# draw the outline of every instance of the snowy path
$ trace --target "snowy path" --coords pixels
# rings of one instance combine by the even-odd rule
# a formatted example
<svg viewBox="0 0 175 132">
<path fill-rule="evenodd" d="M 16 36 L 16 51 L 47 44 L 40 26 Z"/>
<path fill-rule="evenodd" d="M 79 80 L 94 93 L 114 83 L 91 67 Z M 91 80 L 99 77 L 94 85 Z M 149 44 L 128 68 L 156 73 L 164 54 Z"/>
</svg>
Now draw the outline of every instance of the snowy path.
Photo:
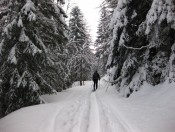
<svg viewBox="0 0 175 132">
<path fill-rule="evenodd" d="M 90 102 L 89 100 L 91 91 L 89 90 L 91 89 L 84 89 L 86 90 L 79 89 L 78 91 L 74 92 L 73 91 L 71 96 L 70 94 L 67 98 L 69 99 L 61 106 L 63 106 L 60 110 L 60 103 L 56 104 L 59 106 L 56 109 L 55 115 L 54 113 L 53 116 L 50 117 L 51 120 L 46 120 L 46 123 L 42 124 L 41 129 L 40 127 L 40 132 L 78 132 L 87 131 L 89 119 L 89 112 Z M 45 126 L 50 123 L 51 124 L 50 129 L 50 130 L 45 129 Z"/>
<path fill-rule="evenodd" d="M 90 115 L 88 116 L 90 116 L 89 120 L 90 118 L 89 123 L 88 132 L 100 132 L 100 127 L 99 112 L 99 108 L 97 107 L 99 107 L 97 103 L 96 97 L 96 93 L 94 91 L 91 95 L 90 102 Z"/>
<path fill-rule="evenodd" d="M 111 87 L 106 92 L 106 85 L 102 81 L 100 88 L 96 92 L 92 92 L 92 82 L 86 82 L 86 85 L 82 87 L 78 86 L 71 88 L 56 95 L 46 95 L 42 97 L 49 103 L 42 105 L 38 105 L 24 108 L 14 112 L 2 119 L 0 119 L 0 132 L 174 132 L 175 128 L 175 106 L 173 100 L 175 100 L 175 90 L 161 87 L 155 88 L 154 89 L 150 88 L 150 92 L 148 87 L 145 91 L 137 92 L 139 93 L 134 96 L 128 99 L 122 97 L 118 95 L 116 89 Z"/>
</svg>

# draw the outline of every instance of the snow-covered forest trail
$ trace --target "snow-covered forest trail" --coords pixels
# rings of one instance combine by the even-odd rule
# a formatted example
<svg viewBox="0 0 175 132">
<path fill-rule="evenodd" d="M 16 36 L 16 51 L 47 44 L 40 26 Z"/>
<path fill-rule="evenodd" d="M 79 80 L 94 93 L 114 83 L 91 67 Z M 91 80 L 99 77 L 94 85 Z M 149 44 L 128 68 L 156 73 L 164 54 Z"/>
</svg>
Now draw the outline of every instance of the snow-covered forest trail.
<svg viewBox="0 0 175 132">
<path fill-rule="evenodd" d="M 82 131 L 86 132 L 88 128 L 89 120 L 90 101 L 91 90 L 87 88 L 84 86 L 80 87 L 78 87 L 69 91 L 71 91 L 67 96 L 66 94 L 63 100 L 59 99 L 55 99 L 56 102 L 55 103 L 57 107 L 55 109 L 55 113 L 51 116 L 50 114 L 50 120 L 45 120 L 46 122 L 41 124 L 40 131 L 41 132 L 59 132 L 57 131 L 64 132 L 82 132 Z M 47 124 L 51 124 L 50 127 L 47 128 L 50 130 L 45 129 L 45 127 Z M 62 102 L 61 104 L 60 106 L 60 102 Z M 61 105 L 61 109 L 60 107 Z"/>
<path fill-rule="evenodd" d="M 89 119 L 88 132 L 100 132 L 100 127 L 99 112 L 99 107 L 97 103 L 96 94 L 94 91 L 92 94 L 91 92 L 90 101 L 90 110 Z"/>
<path fill-rule="evenodd" d="M 44 105 L 40 105 L 35 107 L 31 107 L 25 108 L 13 113 L 5 118 L 1 120 L 0 127 L 1 132 L 9 132 L 13 129 L 13 132 L 19 132 L 23 131 L 25 126 L 31 125 L 30 122 L 24 125 L 20 120 L 29 120 L 31 117 L 36 118 L 42 118 L 37 122 L 38 119 L 33 119 L 34 122 L 30 121 L 33 123 L 32 128 L 26 130 L 24 131 L 37 132 L 111 132 L 115 131 L 115 128 L 125 130 L 124 124 L 123 124 L 118 117 L 115 117 L 110 112 L 110 109 L 105 104 L 104 99 L 102 104 L 102 99 L 98 93 L 98 90 L 95 92 L 92 91 L 92 82 L 86 82 L 85 86 L 74 87 L 70 89 L 56 95 L 49 96 L 47 95 L 42 97 L 49 103 Z M 14 114 L 18 114 L 16 123 L 3 121 L 4 120 L 9 120 L 10 116 Z M 23 112 L 27 114 L 32 113 L 23 117 L 21 116 Z M 6 126 L 10 124 L 10 128 Z M 22 125 L 23 127 L 15 127 Z"/>
<path fill-rule="evenodd" d="M 109 106 L 105 99 L 102 98 L 99 93 L 100 89 L 99 89 L 95 92 L 92 91 L 92 82 L 87 82 L 85 86 L 73 88 L 71 93 L 66 98 L 67 101 L 64 100 L 64 104 L 60 110 L 60 104 L 58 99 L 58 104 L 56 103 L 58 106 L 53 114 L 49 116 L 49 118 L 42 123 L 39 129 L 39 132 L 59 132 L 57 131 L 64 132 L 114 132 L 117 130 L 121 132 L 132 132 L 132 130 L 122 119 L 119 114 L 112 110 L 112 107 L 109 107 Z M 101 86 L 102 90 L 106 87 Z M 47 129 L 45 129 L 46 124 L 47 125 L 48 125 Z"/>
<path fill-rule="evenodd" d="M 132 132 L 132 131 L 122 120 L 119 115 L 115 116 L 115 112 L 112 111 L 111 107 L 110 107 L 104 103 L 106 103 L 106 101 L 102 99 L 98 92 L 99 90 L 95 92 L 92 91 L 92 82 L 87 82 L 85 86 L 73 88 L 71 93 L 65 98 L 67 98 L 65 103 L 60 110 L 60 103 L 56 103 L 58 106 L 53 114 L 49 116 L 49 120 L 48 118 L 43 124 L 42 122 L 39 132 L 59 132 L 57 131 L 64 132 L 114 132 L 117 130 L 124 132 Z M 45 129 L 46 124 L 47 125 L 48 125 L 47 129 Z M 48 100 L 50 99 L 45 99 Z"/>
<path fill-rule="evenodd" d="M 98 90 L 94 92 L 92 90 L 92 81 L 86 82 L 84 86 L 75 86 L 56 95 L 43 95 L 44 100 L 49 103 L 42 105 L 38 105 L 24 108 L 14 112 L 4 118 L 0 119 L 0 132 L 66 132 L 174 132 L 175 128 L 175 113 L 174 115 L 175 108 L 172 102 L 175 98 L 174 94 L 175 90 L 174 89 L 159 87 L 158 91 L 156 88 L 152 89 L 148 87 L 147 90 L 138 92 L 139 93 L 130 98 L 124 98 L 120 96 L 117 92 L 115 88 L 111 87 L 110 86 L 106 92 L 107 87 L 106 83 L 101 81 L 101 84 Z M 147 95 L 149 99 L 145 99 Z"/>
</svg>

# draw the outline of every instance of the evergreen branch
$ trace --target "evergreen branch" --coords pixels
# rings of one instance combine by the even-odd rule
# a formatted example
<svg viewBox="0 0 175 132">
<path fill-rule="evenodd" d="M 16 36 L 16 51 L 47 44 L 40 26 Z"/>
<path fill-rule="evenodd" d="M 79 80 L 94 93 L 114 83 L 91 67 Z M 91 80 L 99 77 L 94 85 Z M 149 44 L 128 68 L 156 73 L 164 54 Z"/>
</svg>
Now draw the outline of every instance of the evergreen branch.
<svg viewBox="0 0 175 132">
<path fill-rule="evenodd" d="M 151 44 L 144 46 L 139 47 L 139 48 L 127 46 L 124 44 L 120 45 L 128 49 L 139 50 L 143 49 L 144 48 L 148 48 Z"/>
</svg>

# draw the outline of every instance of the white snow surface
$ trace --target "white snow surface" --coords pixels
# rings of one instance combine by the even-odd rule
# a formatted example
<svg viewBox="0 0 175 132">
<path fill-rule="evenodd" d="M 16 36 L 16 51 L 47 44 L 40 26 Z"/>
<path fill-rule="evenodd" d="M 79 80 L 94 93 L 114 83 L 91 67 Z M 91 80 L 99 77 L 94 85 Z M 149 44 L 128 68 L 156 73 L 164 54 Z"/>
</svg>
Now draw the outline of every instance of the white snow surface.
<svg viewBox="0 0 175 132">
<path fill-rule="evenodd" d="M 13 46 L 9 54 L 7 62 L 8 60 L 10 63 L 17 64 L 17 59 L 15 55 L 16 53 L 16 46 L 17 45 Z"/>
<path fill-rule="evenodd" d="M 29 22 L 30 21 L 35 21 L 36 20 L 36 16 L 34 12 L 36 11 L 35 5 L 34 4 L 31 0 L 27 0 L 25 5 L 23 6 L 22 11 L 23 13 L 24 11 L 24 14 L 28 15 Z"/>
<path fill-rule="evenodd" d="M 20 16 L 17 24 L 19 28 L 20 27 L 23 27 L 22 17 Z"/>
<path fill-rule="evenodd" d="M 0 43 L 0 56 L 2 54 L 2 50 L 4 42 L 4 38 Z"/>
<path fill-rule="evenodd" d="M 27 36 L 26 36 L 24 28 L 23 29 L 22 27 L 21 32 L 19 39 L 20 42 L 25 42 L 29 41 L 29 37 Z"/>
<path fill-rule="evenodd" d="M 120 96 L 117 92 L 116 88 L 113 86 L 108 87 L 108 83 L 101 80 L 99 86 L 100 86 L 96 92 L 92 92 L 92 81 L 85 82 L 85 86 L 75 86 L 69 89 L 59 93 L 55 95 L 44 95 L 43 97 L 47 104 L 39 105 L 23 108 L 8 115 L 0 120 L 0 132 L 174 132 L 175 130 L 175 92 L 174 83 L 169 84 L 168 82 L 154 87 L 147 84 L 143 85 L 140 91 L 134 93 L 128 98 L 124 98 Z"/>
</svg>

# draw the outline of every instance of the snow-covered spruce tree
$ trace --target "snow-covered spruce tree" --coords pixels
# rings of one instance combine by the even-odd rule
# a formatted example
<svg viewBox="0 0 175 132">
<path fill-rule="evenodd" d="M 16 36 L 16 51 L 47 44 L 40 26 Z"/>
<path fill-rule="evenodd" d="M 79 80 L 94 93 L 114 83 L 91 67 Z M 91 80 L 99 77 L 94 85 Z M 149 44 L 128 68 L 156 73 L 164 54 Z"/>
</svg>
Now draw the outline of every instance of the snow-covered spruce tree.
<svg viewBox="0 0 175 132">
<path fill-rule="evenodd" d="M 148 82 L 153 85 L 156 85 L 163 82 L 169 78 L 170 80 L 175 77 L 168 74 L 174 73 L 173 66 L 173 56 L 174 49 L 173 49 L 175 41 L 175 1 L 173 0 L 163 0 L 157 1 L 159 0 L 154 0 L 148 13 L 146 21 L 143 22 L 138 31 L 138 35 L 142 34 L 143 32 L 147 35 L 149 43 L 149 48 L 147 51 L 147 63 L 146 68 L 147 74 L 146 78 L 147 82 Z"/>
<path fill-rule="evenodd" d="M 113 13 L 113 16 L 111 21 L 110 28 L 113 29 L 113 38 L 111 42 L 111 52 L 109 56 L 108 61 L 107 67 L 111 69 L 108 70 L 110 76 L 114 82 L 118 85 L 118 90 L 124 94 L 125 96 L 129 96 L 128 92 L 129 93 L 131 88 L 129 86 L 131 82 L 133 77 L 136 73 L 138 69 L 139 65 L 143 64 L 143 58 L 140 57 L 145 55 L 144 54 L 144 49 L 140 50 L 136 50 L 128 48 L 129 46 L 132 47 L 138 48 L 147 44 L 146 36 L 144 35 L 137 36 L 136 33 L 140 24 L 146 19 L 146 16 L 150 7 L 151 6 L 149 1 L 136 1 L 138 0 L 123 1 L 119 0 L 116 8 Z"/>
<path fill-rule="evenodd" d="M 0 74 L 2 79 L 2 83 L 0 86 L 0 102 L 2 106 L 2 114 L 5 115 L 9 113 L 22 107 L 28 106 L 36 104 L 42 103 L 42 99 L 40 97 L 41 94 L 50 93 L 54 92 L 53 84 L 48 81 L 48 76 L 52 75 L 53 79 L 55 79 L 54 73 L 56 73 L 55 67 L 55 63 L 59 61 L 54 58 L 55 51 L 52 49 L 56 49 L 61 48 L 57 52 L 63 50 L 61 49 L 66 41 L 66 38 L 64 33 L 65 27 L 63 17 L 65 16 L 64 12 L 59 5 L 55 5 L 52 0 L 25 0 L 21 1 L 17 0 L 10 0 L 6 4 L 8 11 L 1 21 L 6 21 L 3 25 L 3 31 L 0 37 Z M 53 68 L 53 71 L 49 70 Z"/>
<path fill-rule="evenodd" d="M 105 7 L 102 7 L 101 11 L 100 22 L 98 26 L 97 37 L 96 41 L 95 42 L 96 52 L 97 50 L 96 54 L 98 61 L 97 67 L 99 68 L 97 68 L 102 76 L 103 75 L 106 73 L 106 65 L 109 52 L 108 49 L 109 51 L 109 43 L 111 39 L 112 34 L 110 29 L 109 31 L 110 15 L 111 17 L 110 13 L 111 14 L 109 10 L 104 6 Z"/>
<path fill-rule="evenodd" d="M 118 0 L 103 0 L 100 6 L 101 10 L 100 11 L 101 13 L 100 18 L 100 22 L 98 26 L 98 30 L 97 33 L 98 35 L 94 45 L 95 45 L 96 49 L 97 65 L 96 67 L 102 76 L 103 75 L 106 73 L 106 64 L 108 59 L 109 53 L 110 41 L 112 38 L 112 29 L 109 29 L 109 26 L 112 15 L 115 8 L 117 6 Z"/>
<path fill-rule="evenodd" d="M 70 41 L 68 45 L 69 53 L 69 64 L 71 71 L 71 80 L 76 81 L 80 81 L 80 85 L 82 85 L 82 81 L 87 80 L 89 76 L 88 76 L 91 70 L 91 66 L 92 62 L 93 54 L 90 50 L 89 46 L 91 42 L 90 37 L 88 33 L 87 27 L 82 13 L 81 12 L 78 6 L 76 6 L 72 9 L 71 14 L 71 16 L 69 24 L 69 33 Z"/>
<path fill-rule="evenodd" d="M 103 0 L 101 4 L 101 7 L 105 7 L 106 8 L 112 13 L 116 7 L 118 2 L 118 0 Z"/>
<path fill-rule="evenodd" d="M 153 85 L 156 85 L 165 81 L 169 75 L 169 71 L 173 66 L 173 53 L 174 49 L 171 47 L 174 43 L 174 39 L 175 35 L 174 30 L 174 16 L 175 4 L 173 0 L 150 0 L 146 1 L 142 0 L 133 0 L 125 1 L 119 0 L 116 9 L 114 10 L 113 17 L 111 21 L 111 29 L 113 29 L 113 38 L 111 42 L 111 52 L 108 59 L 108 71 L 114 83 L 118 85 L 118 90 L 123 93 L 124 96 L 129 96 L 132 91 L 137 91 L 144 82 L 145 81 Z M 171 59 L 169 58 L 171 54 Z"/>
</svg>

